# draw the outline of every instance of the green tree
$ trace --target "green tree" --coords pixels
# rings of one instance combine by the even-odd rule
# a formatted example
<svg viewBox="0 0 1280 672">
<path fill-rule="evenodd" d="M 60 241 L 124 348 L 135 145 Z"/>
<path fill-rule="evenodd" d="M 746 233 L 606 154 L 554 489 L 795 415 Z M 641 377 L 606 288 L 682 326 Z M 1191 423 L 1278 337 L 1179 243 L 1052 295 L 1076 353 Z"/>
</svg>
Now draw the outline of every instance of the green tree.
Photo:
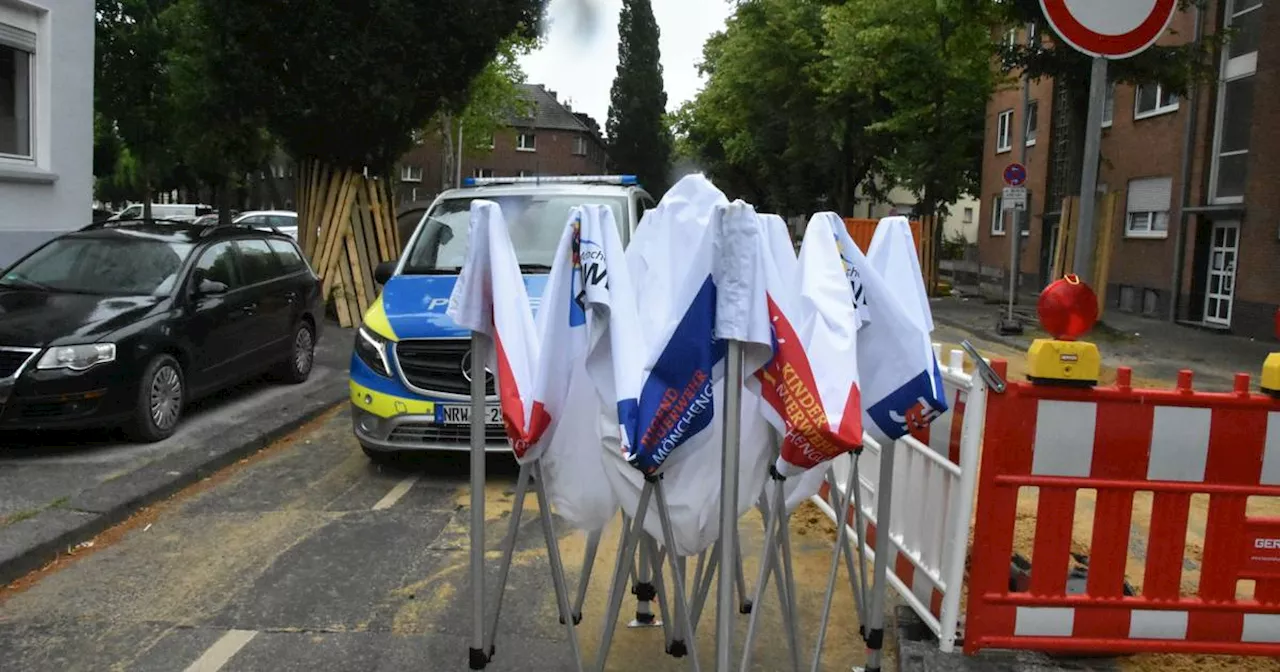
<svg viewBox="0 0 1280 672">
<path fill-rule="evenodd" d="M 150 217 L 153 187 L 168 178 L 175 163 L 173 132 L 174 117 L 169 92 L 167 53 L 172 44 L 171 36 L 161 19 L 163 12 L 172 4 L 171 0 L 96 0 L 97 19 L 95 47 L 95 103 L 105 125 L 113 130 L 122 145 L 127 148 L 138 177 L 145 217 Z"/>
<path fill-rule="evenodd" d="M 623 0 L 619 23 L 619 60 L 611 91 L 611 102 L 606 123 L 609 158 L 617 171 L 635 174 L 643 185 L 657 197 L 664 193 L 668 182 L 672 142 L 671 133 L 665 121 L 666 95 L 663 85 L 659 48 L 659 30 L 649 0 Z"/>
<path fill-rule="evenodd" d="M 785 215 L 832 208 L 848 214 L 854 205 L 857 185 L 880 164 L 879 136 L 867 131 L 884 103 L 882 97 L 859 92 L 853 83 L 833 76 L 825 49 L 828 40 L 823 15 L 827 3 L 820 0 L 745 0 L 739 3 L 724 29 L 705 42 L 700 70 L 708 80 L 700 94 L 672 117 L 681 161 L 702 169 L 731 194 Z"/>
<path fill-rule="evenodd" d="M 326 204 L 350 202 L 348 195 L 365 186 L 362 175 L 386 176 L 432 117 L 465 90 L 494 57 L 500 43 L 514 33 L 535 36 L 545 0 L 367 0 L 361 3 L 344 0 L 199 0 L 220 15 L 225 27 L 225 58 L 219 74 L 233 104 L 248 106 L 265 118 L 268 130 L 301 165 L 298 198 L 300 221 L 299 235 L 307 252 L 314 253 L 317 228 L 341 225 L 343 207 L 325 208 Z M 386 179 L 375 187 L 386 190 Z"/>
<path fill-rule="evenodd" d="M 174 114 L 173 130 L 176 150 L 189 172 L 215 188 L 220 222 L 230 223 L 232 198 L 247 173 L 259 171 L 265 166 L 275 144 L 265 130 L 265 117 L 254 106 L 237 104 L 236 87 L 219 74 L 233 67 L 226 62 L 229 57 L 227 16 L 220 11 L 221 1 L 178 0 L 163 13 L 162 20 L 172 40 L 167 56 L 171 107 Z"/>
<path fill-rule="evenodd" d="M 883 187 L 902 186 L 918 195 L 917 213 L 932 216 L 965 193 L 977 193 L 980 180 L 986 104 L 998 78 L 991 65 L 995 50 L 991 36 L 994 23 L 991 13 L 944 0 L 852 0 L 826 10 L 825 23 L 830 38 L 825 50 L 829 63 L 828 79 L 842 88 L 851 85 L 858 96 L 877 97 L 884 101 L 868 131 L 879 136 L 885 148 Z M 941 244 L 941 227 L 937 227 L 935 243 Z"/>
<path fill-rule="evenodd" d="M 460 123 L 464 153 L 490 151 L 489 139 L 499 130 L 507 125 L 513 116 L 520 116 L 531 109 L 532 102 L 524 96 L 521 85 L 526 82 L 526 75 L 519 63 L 519 58 L 537 48 L 540 43 L 538 38 L 515 33 L 500 44 L 494 57 L 472 81 L 466 90 L 453 98 L 428 124 L 428 132 L 437 134 L 444 152 L 443 188 L 453 184 L 457 165 L 457 134 Z"/>
</svg>

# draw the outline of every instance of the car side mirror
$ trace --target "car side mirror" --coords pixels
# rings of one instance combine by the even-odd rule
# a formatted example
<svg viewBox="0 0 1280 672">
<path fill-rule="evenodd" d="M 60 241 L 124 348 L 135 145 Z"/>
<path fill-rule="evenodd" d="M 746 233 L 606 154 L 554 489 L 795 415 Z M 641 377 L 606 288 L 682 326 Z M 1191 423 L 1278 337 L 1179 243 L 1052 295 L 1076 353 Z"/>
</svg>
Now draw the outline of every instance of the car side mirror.
<svg viewBox="0 0 1280 672">
<path fill-rule="evenodd" d="M 393 275 L 397 264 L 396 261 L 381 262 L 374 268 L 374 278 L 376 283 L 380 285 L 386 285 Z"/>
<path fill-rule="evenodd" d="M 228 286 L 223 283 L 206 279 L 201 279 L 196 286 L 195 295 L 198 297 L 213 296 L 225 294 L 228 290 Z"/>
</svg>

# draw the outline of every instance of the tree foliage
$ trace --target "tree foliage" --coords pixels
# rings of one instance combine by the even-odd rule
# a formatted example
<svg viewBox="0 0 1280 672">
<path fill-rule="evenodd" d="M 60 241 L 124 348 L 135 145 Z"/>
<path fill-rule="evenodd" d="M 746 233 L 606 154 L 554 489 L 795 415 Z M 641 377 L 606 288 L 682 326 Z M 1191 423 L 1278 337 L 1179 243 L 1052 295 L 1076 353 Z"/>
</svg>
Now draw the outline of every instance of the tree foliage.
<svg viewBox="0 0 1280 672">
<path fill-rule="evenodd" d="M 617 171 L 634 174 L 645 187 L 657 197 L 666 190 L 672 147 L 672 138 L 665 120 L 667 98 L 663 85 L 659 46 L 659 29 L 649 0 L 623 0 L 619 23 L 619 60 L 611 91 L 611 102 L 606 123 L 609 157 Z"/>
<path fill-rule="evenodd" d="M 360 3 L 343 0 L 198 0 L 221 17 L 225 29 L 225 58 L 221 73 L 234 100 L 262 114 L 270 131 L 296 159 L 313 158 L 341 167 L 386 172 L 412 143 L 412 136 L 440 110 L 466 90 L 492 60 L 500 43 L 514 33 L 529 37 L 536 35 L 544 0 L 366 0 Z"/>
</svg>

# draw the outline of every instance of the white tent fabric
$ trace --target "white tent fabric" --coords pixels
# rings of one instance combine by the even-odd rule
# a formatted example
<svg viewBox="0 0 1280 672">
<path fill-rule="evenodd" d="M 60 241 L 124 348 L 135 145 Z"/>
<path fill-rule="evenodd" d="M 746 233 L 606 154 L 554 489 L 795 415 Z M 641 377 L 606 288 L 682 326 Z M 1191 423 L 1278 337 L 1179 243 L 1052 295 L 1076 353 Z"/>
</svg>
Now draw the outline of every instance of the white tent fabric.
<svg viewBox="0 0 1280 672">
<path fill-rule="evenodd" d="M 901 288 L 891 285 L 853 242 L 843 222 L 835 213 L 823 212 L 814 215 L 809 224 L 834 233 L 854 296 L 854 302 L 862 324 L 858 336 L 858 365 L 863 403 L 865 428 L 876 439 L 898 439 L 914 428 L 923 428 L 947 409 L 941 374 L 929 343 L 929 333 L 902 300 L 911 295 Z"/>
<path fill-rule="evenodd" d="M 630 314 L 615 304 L 608 307 L 610 338 L 631 337 L 639 342 L 613 345 L 613 388 L 600 384 L 601 395 L 619 400 L 616 416 L 602 418 L 602 422 L 623 428 L 616 436 L 606 438 L 605 454 L 611 456 L 609 479 L 626 513 L 635 516 L 645 473 L 662 473 L 678 555 L 692 555 L 710 546 L 719 535 L 718 513 L 724 343 L 713 338 L 717 286 L 713 277 L 714 239 L 710 232 L 714 221 L 725 216 L 728 204 L 722 193 L 699 174 L 679 181 L 646 217 L 626 253 L 626 265 L 637 293 Z M 754 504 L 762 486 L 767 464 L 769 431 L 756 398 L 743 395 L 739 511 L 744 512 Z M 656 539 L 663 538 L 655 503 L 645 515 L 645 531 Z M 610 300 L 620 294 L 610 281 Z M 736 216 L 747 217 L 740 207 Z"/>
<path fill-rule="evenodd" d="M 452 292 L 447 313 L 458 325 L 477 333 L 486 341 L 487 365 L 495 374 L 505 428 L 518 461 L 527 462 L 537 458 L 543 446 L 541 439 L 552 420 L 535 389 L 536 366 L 540 351 L 540 342 L 507 224 L 498 205 L 485 199 L 471 202 L 470 219 L 470 244 L 467 258 Z"/>
<path fill-rule="evenodd" d="M 906 311 L 907 316 L 914 320 L 928 335 L 934 328 L 929 301 L 910 224 L 905 216 L 885 217 L 879 221 L 865 255 L 871 265 L 879 272 L 890 292 L 897 298 Z"/>
<path fill-rule="evenodd" d="M 771 260 L 752 289 L 767 300 L 767 325 L 772 332 L 773 358 L 751 378 L 749 386 L 763 396 L 763 414 L 784 438 L 775 468 L 788 478 L 786 488 L 788 504 L 794 507 L 817 491 L 826 462 L 859 446 L 862 439 L 862 412 L 859 392 L 856 354 L 858 321 L 851 290 L 833 237 L 820 227 L 813 227 L 806 234 L 792 279 L 782 277 L 774 259 L 786 259 L 782 238 L 772 236 L 760 253 Z"/>
</svg>

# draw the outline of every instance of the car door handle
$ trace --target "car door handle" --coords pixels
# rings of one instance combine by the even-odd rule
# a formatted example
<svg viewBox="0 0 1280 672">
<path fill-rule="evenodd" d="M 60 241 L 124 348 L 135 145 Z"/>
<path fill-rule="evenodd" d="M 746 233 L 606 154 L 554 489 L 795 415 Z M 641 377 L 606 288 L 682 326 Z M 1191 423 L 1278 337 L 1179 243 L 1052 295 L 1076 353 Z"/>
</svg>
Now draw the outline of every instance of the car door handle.
<svg viewBox="0 0 1280 672">
<path fill-rule="evenodd" d="M 287 301 L 292 304 L 298 300 L 299 293 L 296 291 L 288 291 L 285 296 Z"/>
<path fill-rule="evenodd" d="M 254 303 L 252 304 L 247 304 L 241 307 L 241 312 L 247 315 L 251 316 L 256 314 L 258 309 L 258 304 Z"/>
</svg>

